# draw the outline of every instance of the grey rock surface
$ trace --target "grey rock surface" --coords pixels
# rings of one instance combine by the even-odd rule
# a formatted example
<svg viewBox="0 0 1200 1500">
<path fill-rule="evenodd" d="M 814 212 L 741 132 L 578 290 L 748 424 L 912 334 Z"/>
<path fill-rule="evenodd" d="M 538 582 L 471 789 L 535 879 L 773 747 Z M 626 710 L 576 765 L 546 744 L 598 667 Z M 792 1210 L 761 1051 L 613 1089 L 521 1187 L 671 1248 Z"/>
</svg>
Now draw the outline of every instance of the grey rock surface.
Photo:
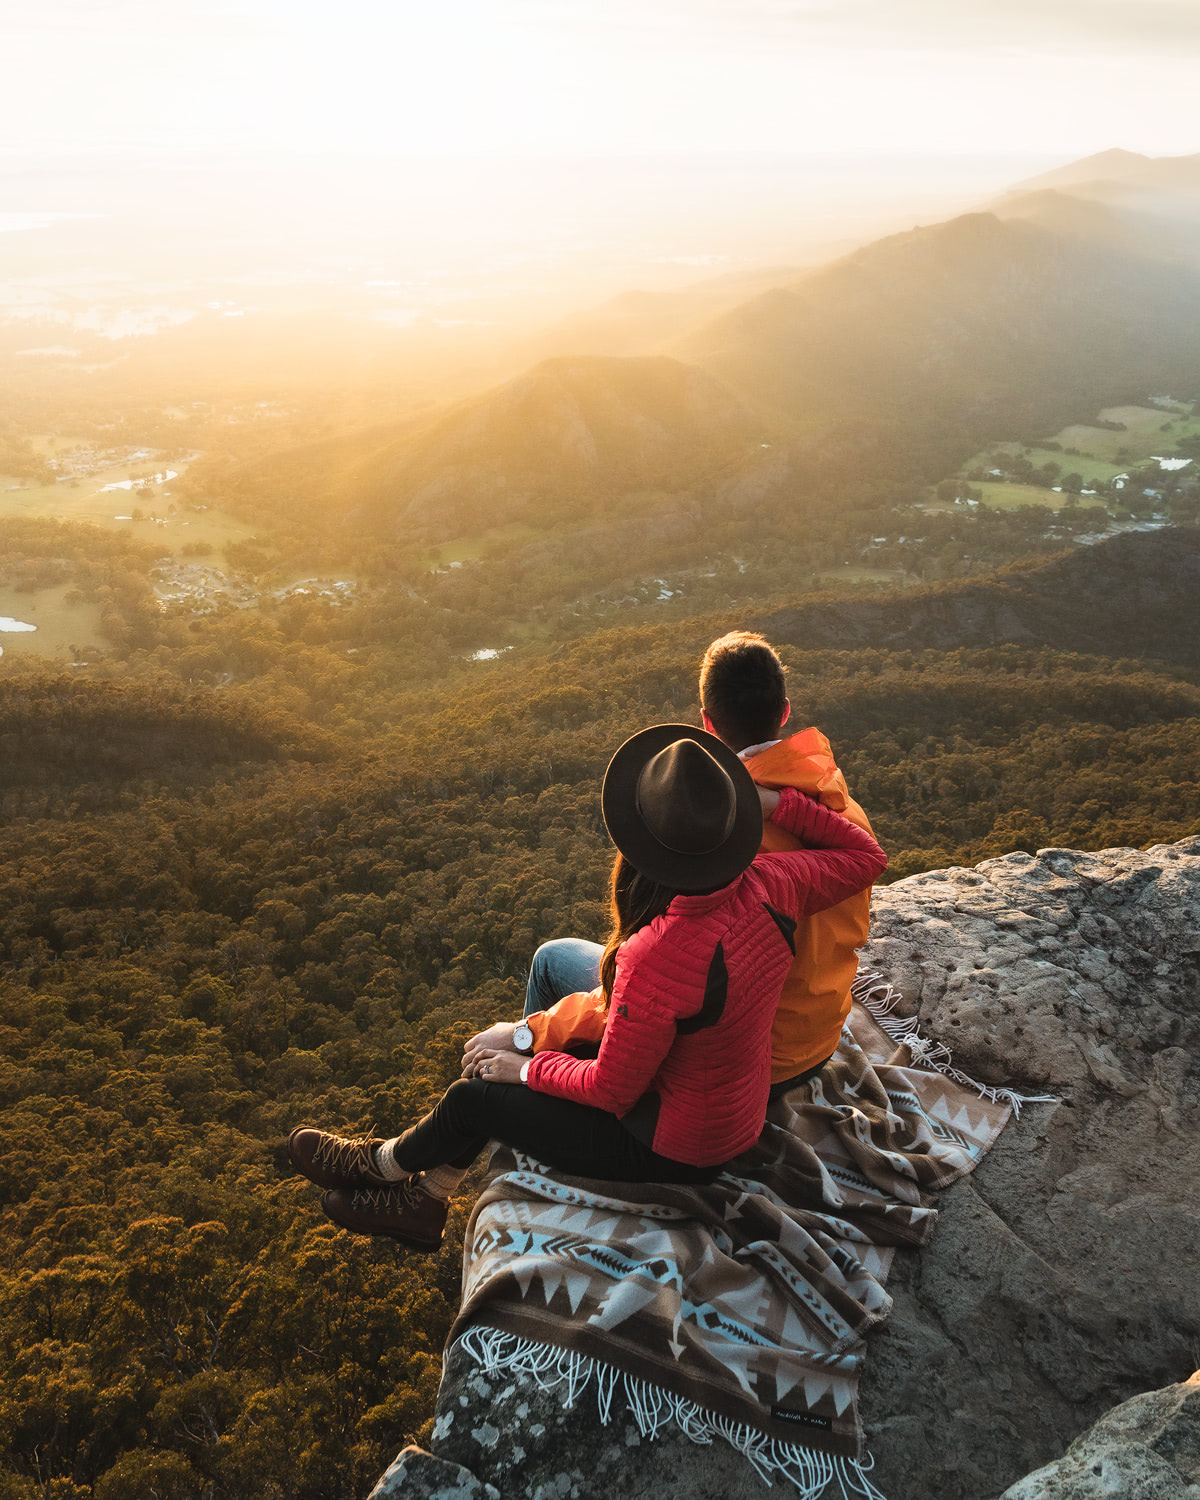
<svg viewBox="0 0 1200 1500">
<path fill-rule="evenodd" d="M 1200 1358 L 1200 836 L 1172 846 L 1093 853 L 1051 849 L 913 877 L 876 892 L 866 966 L 881 969 L 903 991 L 901 1010 L 919 1016 L 923 1032 L 953 1048 L 955 1065 L 979 1079 L 1057 1096 L 1057 1104 L 1028 1105 L 974 1175 L 940 1196 L 941 1220 L 930 1248 L 898 1254 L 889 1284 L 896 1303 L 891 1320 L 870 1336 L 860 1403 L 878 1484 L 889 1500 L 992 1500 L 1021 1476 L 1059 1458 L 1074 1439 L 1120 1402 L 1188 1377 Z M 571 1411 L 527 1382 L 483 1376 L 463 1356 L 451 1354 L 444 1373 L 433 1437 L 433 1452 L 493 1485 L 505 1500 L 561 1500 L 619 1493 L 631 1500 L 738 1500 L 766 1489 L 744 1460 L 723 1443 L 701 1448 L 676 1432 L 645 1441 L 624 1412 L 602 1427 L 589 1394 Z M 1100 1462 L 1118 1489 L 1045 1491 L 1046 1500 L 1094 1494 L 1139 1496 L 1114 1448 Z M 1163 1464 L 1162 1483 L 1186 1472 L 1151 1442 L 1141 1475 Z M 1188 1476 L 1162 1496 L 1190 1495 Z"/>
<path fill-rule="evenodd" d="M 490 1480 L 506 1500 L 589 1500 L 593 1497 L 621 1496 L 621 1500 L 666 1500 L 677 1495 L 693 1500 L 726 1500 L 767 1491 L 745 1460 L 724 1443 L 701 1447 L 671 1428 L 650 1441 L 642 1438 L 631 1415 L 616 1402 L 608 1425 L 599 1424 L 593 1390 L 586 1391 L 569 1410 L 563 1407 L 563 1392 L 543 1392 L 529 1381 L 480 1374 L 478 1364 L 456 1348 L 446 1358 L 433 1432 L 433 1446 L 438 1455 Z"/>
<path fill-rule="evenodd" d="M 1103 1497 L 1128 1497 L 1132 1500 L 1200 1500 L 1200 1371 L 1187 1382 L 1136 1397 L 1111 1411 L 1073 1443 L 1063 1458 L 1025 1477 L 1005 1491 L 1000 1500 L 1099 1500 Z"/>
<path fill-rule="evenodd" d="M 1025 1472 L 1045 1464 L 1114 1404 L 1189 1376 L 1200 1354 L 1200 837 L 1167 847 L 1092 853 L 1051 849 L 913 877 L 877 893 L 868 959 L 898 985 L 925 1032 L 952 1046 L 956 1065 L 980 1079 L 1059 1096 L 1058 1105 L 1028 1105 L 976 1173 L 941 1197 L 938 1230 L 925 1253 L 898 1256 L 889 1287 L 896 1302 L 892 1317 L 871 1340 L 859 1398 L 881 1487 L 891 1500 L 993 1497 Z"/>
<path fill-rule="evenodd" d="M 494 1486 L 477 1478 L 466 1469 L 450 1461 L 411 1446 L 403 1449 L 372 1491 L 367 1500 L 429 1500 L 500 1500 L 500 1493 Z"/>
</svg>

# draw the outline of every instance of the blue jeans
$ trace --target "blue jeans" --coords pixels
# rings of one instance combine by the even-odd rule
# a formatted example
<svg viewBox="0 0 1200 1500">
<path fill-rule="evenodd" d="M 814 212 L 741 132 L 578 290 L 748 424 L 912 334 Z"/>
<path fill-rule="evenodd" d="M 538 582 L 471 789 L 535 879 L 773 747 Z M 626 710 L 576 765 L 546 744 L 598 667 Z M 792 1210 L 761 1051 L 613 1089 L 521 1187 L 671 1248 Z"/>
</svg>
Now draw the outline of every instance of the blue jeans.
<svg viewBox="0 0 1200 1500">
<path fill-rule="evenodd" d="M 593 990 L 599 983 L 599 966 L 603 951 L 602 945 L 584 940 L 566 938 L 547 942 L 538 948 L 530 965 L 524 1011 L 525 1017 L 546 1009 L 568 994 Z"/>
</svg>

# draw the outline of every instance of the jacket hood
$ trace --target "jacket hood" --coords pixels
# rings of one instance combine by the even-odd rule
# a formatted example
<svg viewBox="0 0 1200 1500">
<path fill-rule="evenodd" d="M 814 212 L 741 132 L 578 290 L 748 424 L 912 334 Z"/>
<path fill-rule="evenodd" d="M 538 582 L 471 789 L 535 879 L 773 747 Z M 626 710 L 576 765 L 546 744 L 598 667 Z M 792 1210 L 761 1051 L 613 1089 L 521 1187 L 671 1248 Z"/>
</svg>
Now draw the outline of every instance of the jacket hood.
<svg viewBox="0 0 1200 1500">
<path fill-rule="evenodd" d="M 820 798 L 824 806 L 843 814 L 851 802 L 845 779 L 837 766 L 827 737 L 814 727 L 809 727 L 746 759 L 745 763 L 756 783 L 771 788 L 793 787 Z"/>
</svg>

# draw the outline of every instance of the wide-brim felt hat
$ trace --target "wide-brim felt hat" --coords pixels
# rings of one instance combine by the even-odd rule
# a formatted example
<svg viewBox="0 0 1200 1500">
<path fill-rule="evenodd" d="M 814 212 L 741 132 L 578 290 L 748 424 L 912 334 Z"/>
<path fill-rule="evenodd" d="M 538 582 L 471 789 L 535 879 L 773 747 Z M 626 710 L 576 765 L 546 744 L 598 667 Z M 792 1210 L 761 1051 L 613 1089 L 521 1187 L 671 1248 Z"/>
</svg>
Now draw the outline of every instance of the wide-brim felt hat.
<svg viewBox="0 0 1200 1500">
<path fill-rule="evenodd" d="M 649 727 L 626 740 L 612 757 L 603 779 L 602 808 L 605 824 L 616 847 L 641 874 L 681 892 L 711 891 L 729 883 L 752 862 L 762 841 L 763 819 L 757 788 L 739 757 L 715 736 L 687 724 L 665 724 Z"/>
</svg>

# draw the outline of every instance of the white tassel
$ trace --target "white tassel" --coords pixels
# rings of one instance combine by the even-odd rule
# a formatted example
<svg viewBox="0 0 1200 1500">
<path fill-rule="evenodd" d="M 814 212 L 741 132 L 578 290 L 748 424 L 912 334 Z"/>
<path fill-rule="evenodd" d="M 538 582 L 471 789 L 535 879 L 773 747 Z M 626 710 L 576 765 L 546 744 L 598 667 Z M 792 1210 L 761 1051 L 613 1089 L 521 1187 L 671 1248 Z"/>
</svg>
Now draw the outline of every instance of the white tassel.
<svg viewBox="0 0 1200 1500">
<path fill-rule="evenodd" d="M 769 1488 L 776 1477 L 788 1480 L 797 1492 L 797 1500 L 821 1500 L 832 1483 L 837 1482 L 841 1500 L 887 1500 L 868 1477 L 874 1461 L 868 1456 L 861 1462 L 774 1440 L 748 1424 L 736 1422 L 642 1380 L 622 1374 L 602 1361 L 546 1346 L 478 1324 L 465 1331 L 457 1345 L 474 1358 L 484 1374 L 516 1374 L 528 1378 L 541 1390 L 549 1394 L 565 1383 L 564 1409 L 570 1409 L 595 1377 L 597 1412 L 602 1427 L 609 1424 L 619 1380 L 626 1407 L 643 1437 L 652 1440 L 672 1425 L 695 1444 L 710 1445 L 719 1436 L 742 1455 Z"/>
<path fill-rule="evenodd" d="M 892 1015 L 901 995 L 883 975 L 874 971 L 862 971 L 856 978 L 851 987 L 852 998 L 864 1007 L 884 1032 L 895 1042 L 908 1048 L 912 1057 L 912 1066 L 921 1069 L 932 1070 L 952 1079 L 990 1102 L 1008 1104 L 1018 1119 L 1022 1105 L 1039 1102 L 1058 1103 L 1056 1096 L 1027 1096 L 1010 1089 L 982 1084 L 952 1066 L 950 1050 L 942 1043 L 921 1035 L 917 1018 Z"/>
</svg>

